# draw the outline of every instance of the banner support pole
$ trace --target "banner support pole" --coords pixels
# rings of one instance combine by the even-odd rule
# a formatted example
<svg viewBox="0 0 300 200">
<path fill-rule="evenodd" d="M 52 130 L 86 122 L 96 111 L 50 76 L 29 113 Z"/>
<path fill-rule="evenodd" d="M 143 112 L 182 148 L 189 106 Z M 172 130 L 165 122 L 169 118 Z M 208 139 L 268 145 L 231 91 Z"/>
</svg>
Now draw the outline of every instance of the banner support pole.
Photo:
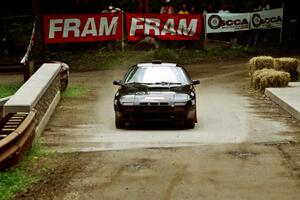
<svg viewBox="0 0 300 200">
<path fill-rule="evenodd" d="M 280 37 L 279 40 L 281 46 L 282 43 L 283 29 L 283 22 L 280 29 Z M 285 12 L 284 11 L 284 2 L 282 2 L 282 12 Z M 283 17 L 283 13 L 282 14 Z"/>
<path fill-rule="evenodd" d="M 207 40 L 207 36 L 206 23 L 206 13 L 204 16 L 204 24 L 203 22 L 204 26 L 205 38 L 205 40 Z"/>
<path fill-rule="evenodd" d="M 126 51 L 125 50 L 124 35 L 124 13 L 125 12 L 121 11 L 122 17 L 122 21 L 121 19 L 122 23 L 122 43 L 121 41 L 122 52 Z"/>
<path fill-rule="evenodd" d="M 146 3 L 145 7 L 146 5 L 145 11 L 146 9 L 146 13 L 148 13 L 149 8 L 148 4 L 149 4 L 148 0 L 146 0 L 145 5 Z"/>
</svg>

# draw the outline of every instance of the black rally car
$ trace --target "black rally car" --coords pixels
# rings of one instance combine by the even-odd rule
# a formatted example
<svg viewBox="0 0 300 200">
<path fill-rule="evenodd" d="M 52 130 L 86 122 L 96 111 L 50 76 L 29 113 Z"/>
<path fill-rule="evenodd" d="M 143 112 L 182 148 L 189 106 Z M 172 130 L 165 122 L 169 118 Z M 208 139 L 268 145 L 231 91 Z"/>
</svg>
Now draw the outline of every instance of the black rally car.
<svg viewBox="0 0 300 200">
<path fill-rule="evenodd" d="M 197 80 L 191 80 L 189 76 L 184 68 L 173 63 L 163 63 L 160 61 L 154 61 L 151 63 L 143 63 L 132 66 L 128 71 L 122 80 L 114 81 L 113 84 L 120 86 L 114 97 L 115 123 L 117 128 L 124 128 L 127 122 L 152 121 L 177 121 L 184 122 L 187 128 L 193 128 L 197 121 L 196 110 L 196 97 L 194 85 L 201 83 Z"/>
</svg>

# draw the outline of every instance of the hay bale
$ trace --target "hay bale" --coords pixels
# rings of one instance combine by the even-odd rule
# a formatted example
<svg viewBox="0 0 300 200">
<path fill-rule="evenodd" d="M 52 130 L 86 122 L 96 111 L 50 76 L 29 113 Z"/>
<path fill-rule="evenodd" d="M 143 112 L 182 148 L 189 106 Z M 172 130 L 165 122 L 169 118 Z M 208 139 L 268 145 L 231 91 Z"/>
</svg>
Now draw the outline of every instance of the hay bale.
<svg viewBox="0 0 300 200">
<path fill-rule="evenodd" d="M 299 63 L 299 60 L 295 58 L 285 57 L 281 57 L 283 58 L 275 58 L 274 61 L 275 59 L 274 69 L 282 71 L 291 72 L 296 71 L 298 67 Z"/>
<path fill-rule="evenodd" d="M 252 85 L 256 91 L 257 90 L 264 92 L 263 91 L 268 87 L 287 87 L 290 80 L 290 75 L 288 72 L 278 71 L 277 71 L 273 69 L 260 69 L 262 70 L 257 70 L 253 73 L 252 80 Z"/>
<path fill-rule="evenodd" d="M 262 69 L 270 69 L 274 68 L 274 61 L 273 57 L 269 56 L 260 56 L 256 57 L 252 57 L 254 58 L 250 59 L 249 63 L 250 67 L 250 74 L 253 74 L 254 72 L 254 71 Z"/>
<path fill-rule="evenodd" d="M 297 81 L 298 79 L 299 74 L 297 70 L 297 69 L 299 65 L 299 60 L 295 58 L 285 57 L 281 57 L 283 58 L 277 58 L 273 60 L 275 60 L 274 65 L 274 69 L 287 72 L 291 75 L 291 80 L 293 81 Z"/>
</svg>

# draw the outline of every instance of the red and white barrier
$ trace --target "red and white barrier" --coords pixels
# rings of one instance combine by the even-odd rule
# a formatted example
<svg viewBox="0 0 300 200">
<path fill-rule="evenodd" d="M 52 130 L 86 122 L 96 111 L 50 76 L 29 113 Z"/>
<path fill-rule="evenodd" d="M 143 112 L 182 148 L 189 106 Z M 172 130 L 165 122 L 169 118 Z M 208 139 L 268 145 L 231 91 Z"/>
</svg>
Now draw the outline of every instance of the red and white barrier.
<svg viewBox="0 0 300 200">
<path fill-rule="evenodd" d="M 74 15 L 48 15 L 44 16 L 44 38 L 45 44 L 75 42 L 90 42 L 108 40 L 123 40 L 124 31 L 123 12 L 96 14 Z M 159 40 L 199 40 L 201 37 L 202 23 L 202 15 L 192 14 L 184 15 L 174 14 L 170 15 L 160 14 L 138 14 L 126 13 L 126 19 L 127 39 L 130 41 L 139 41 L 149 36 Z M 211 33 L 246 31 L 252 29 L 282 28 L 283 16 L 283 8 L 250 13 L 212 13 L 206 14 L 204 22 L 205 24 L 205 35 Z"/>
<path fill-rule="evenodd" d="M 176 14 L 172 15 L 152 14 L 126 14 L 126 19 L 128 39 L 130 41 L 135 41 L 143 39 L 147 36 L 151 36 L 158 39 L 163 40 L 199 40 L 201 35 L 201 15 L 180 15 Z"/>
<path fill-rule="evenodd" d="M 122 30 L 121 21 L 122 14 L 120 13 L 100 14 L 76 15 L 48 15 L 44 16 L 44 40 L 46 44 L 55 43 L 80 42 L 86 42 L 108 40 L 120 40 L 122 36 Z"/>
</svg>

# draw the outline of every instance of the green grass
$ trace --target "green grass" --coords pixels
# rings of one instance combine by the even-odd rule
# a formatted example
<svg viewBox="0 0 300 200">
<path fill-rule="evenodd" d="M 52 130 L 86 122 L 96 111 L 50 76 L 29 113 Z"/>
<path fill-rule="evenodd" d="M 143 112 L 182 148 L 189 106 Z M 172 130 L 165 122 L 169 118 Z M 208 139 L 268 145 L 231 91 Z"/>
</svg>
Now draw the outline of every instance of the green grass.
<svg viewBox="0 0 300 200">
<path fill-rule="evenodd" d="M 69 84 L 65 91 L 63 92 L 62 93 L 62 97 L 82 97 L 86 95 L 88 91 L 87 88 L 81 85 L 73 84 Z"/>
<path fill-rule="evenodd" d="M 39 142 L 35 142 L 20 164 L 15 168 L 0 172 L 0 200 L 8 200 L 13 198 L 14 194 L 25 191 L 42 178 L 42 172 L 46 172 L 44 171 L 47 170 L 46 166 L 40 166 L 36 167 L 38 160 L 48 155 L 44 149 Z"/>
<path fill-rule="evenodd" d="M 2 98 L 13 95 L 21 86 L 23 84 L 19 83 L 21 84 L 10 84 L 0 85 L 0 98 Z"/>
<path fill-rule="evenodd" d="M 20 169 L 16 169 L 14 170 L 0 173 L 0 200 L 7 200 L 11 199 L 13 195 L 17 192 L 24 191 L 34 183 L 36 183 L 39 179 L 38 177 L 34 177 L 28 176 L 24 170 Z"/>
</svg>

